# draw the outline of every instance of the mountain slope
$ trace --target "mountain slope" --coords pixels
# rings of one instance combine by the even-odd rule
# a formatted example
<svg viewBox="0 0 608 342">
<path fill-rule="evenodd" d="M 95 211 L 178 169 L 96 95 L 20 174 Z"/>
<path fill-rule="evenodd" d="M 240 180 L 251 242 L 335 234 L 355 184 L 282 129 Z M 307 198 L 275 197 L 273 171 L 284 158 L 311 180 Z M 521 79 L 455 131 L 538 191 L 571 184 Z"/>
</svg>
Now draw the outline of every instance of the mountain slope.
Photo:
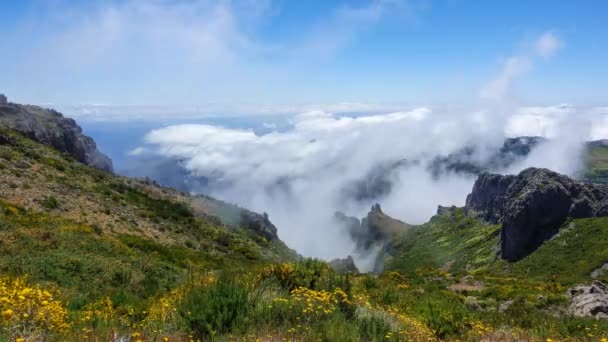
<svg viewBox="0 0 608 342">
<path fill-rule="evenodd" d="M 2 227 L 0 238 L 0 274 L 26 274 L 35 281 L 52 282 L 90 301 L 105 295 L 128 294 L 136 299 L 148 297 L 171 288 L 186 276 L 187 271 L 229 267 L 240 268 L 275 260 L 290 260 L 296 256 L 275 235 L 262 235 L 246 226 L 226 225 L 220 219 L 209 214 L 204 202 L 183 193 L 157 186 L 153 182 L 128 179 L 81 164 L 69 156 L 33 141 L 8 128 L 0 126 L 0 220 Z"/>
</svg>

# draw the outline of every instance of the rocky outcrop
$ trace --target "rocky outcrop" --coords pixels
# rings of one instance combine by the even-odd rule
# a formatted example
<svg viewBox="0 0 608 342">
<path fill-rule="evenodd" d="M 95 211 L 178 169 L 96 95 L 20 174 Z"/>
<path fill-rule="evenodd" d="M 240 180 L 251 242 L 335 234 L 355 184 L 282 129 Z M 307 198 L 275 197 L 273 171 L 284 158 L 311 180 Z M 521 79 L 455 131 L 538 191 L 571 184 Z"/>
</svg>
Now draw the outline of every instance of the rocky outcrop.
<svg viewBox="0 0 608 342">
<path fill-rule="evenodd" d="M 554 236 L 567 218 L 582 218 L 608 215 L 608 186 L 577 182 L 568 177 L 546 169 L 528 168 L 516 176 L 505 176 L 485 173 L 479 176 L 474 185 L 472 193 L 467 197 L 465 209 L 467 215 L 477 217 L 494 224 L 502 224 L 500 240 L 500 253 L 503 258 L 512 261 L 519 260 L 532 252 L 548 239 Z"/>
<path fill-rule="evenodd" d="M 4 94 L 0 94 L 0 105 L 6 105 L 8 103 L 8 99 L 7 98 Z"/>
<path fill-rule="evenodd" d="M 398 234 L 405 232 L 411 228 L 411 226 L 399 220 L 393 218 L 385 214 L 382 210 L 379 204 L 374 204 L 367 216 L 360 221 L 356 218 L 347 216 L 342 213 L 338 212 L 334 215 L 334 220 L 339 224 L 346 228 L 356 245 L 356 251 L 360 253 L 368 251 L 375 247 L 381 247 L 387 242 L 391 240 Z"/>
<path fill-rule="evenodd" d="M 336 272 L 343 273 L 359 273 L 359 271 L 357 267 L 354 262 L 354 260 L 350 254 L 347 258 L 341 259 L 335 259 L 329 262 L 329 264 Z"/>
<path fill-rule="evenodd" d="M 241 214 L 241 226 L 247 229 L 251 230 L 260 235 L 266 238 L 271 241 L 275 241 L 279 240 L 277 233 L 277 229 L 272 223 L 269 219 L 267 213 L 259 214 L 248 210 L 242 209 Z"/>
<path fill-rule="evenodd" d="M 603 265 L 597 268 L 591 272 L 591 278 L 595 279 L 600 277 L 604 275 L 604 274 L 608 274 L 608 263 L 604 263 Z"/>
<path fill-rule="evenodd" d="M 65 153 L 69 154 L 82 163 L 102 170 L 111 172 L 113 168 L 111 160 L 104 154 L 98 151 L 95 141 L 91 137 L 84 135 L 80 126 L 72 119 L 63 117 L 63 115 L 55 110 L 42 108 L 37 106 L 25 105 L 10 103 L 5 98 L 0 98 L 0 123 L 22 133 L 32 139 Z"/>
<path fill-rule="evenodd" d="M 608 318 L 608 290 L 605 284 L 595 280 L 592 285 L 588 286 L 584 285 L 578 285 L 568 290 L 568 294 L 570 297 L 570 312 L 575 316 L 581 317 Z"/>
</svg>

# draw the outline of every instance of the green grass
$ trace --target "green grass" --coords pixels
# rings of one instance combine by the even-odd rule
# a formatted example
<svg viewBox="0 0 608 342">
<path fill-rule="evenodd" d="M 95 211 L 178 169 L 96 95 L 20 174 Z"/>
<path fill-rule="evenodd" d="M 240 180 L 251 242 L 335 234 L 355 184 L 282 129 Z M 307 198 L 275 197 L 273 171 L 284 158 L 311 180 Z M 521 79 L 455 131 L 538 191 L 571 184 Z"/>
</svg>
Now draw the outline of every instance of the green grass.
<svg viewBox="0 0 608 342">
<path fill-rule="evenodd" d="M 592 271 L 608 262 L 608 217 L 600 217 L 575 220 L 566 224 L 559 235 L 546 242 L 537 250 L 529 256 L 512 265 L 512 273 L 521 276 L 543 280 L 555 278 L 561 282 L 568 285 L 590 281 L 590 275 Z M 608 273 L 601 279 L 608 282 Z"/>
<path fill-rule="evenodd" d="M 601 183 L 608 183 L 608 147 L 600 146 L 589 148 L 587 155 L 585 163 L 585 171 L 583 175 L 583 178 L 590 181 Z"/>
<path fill-rule="evenodd" d="M 417 269 L 445 267 L 446 271 L 452 272 L 456 271 L 482 269 L 488 266 L 495 258 L 495 247 L 498 242 L 499 226 L 485 225 L 472 218 L 464 216 L 463 209 L 459 208 L 452 212 L 444 215 L 434 217 L 426 224 L 416 227 L 397 239 L 390 248 L 391 257 L 387 263 L 388 270 L 396 270 L 412 275 Z"/>
</svg>

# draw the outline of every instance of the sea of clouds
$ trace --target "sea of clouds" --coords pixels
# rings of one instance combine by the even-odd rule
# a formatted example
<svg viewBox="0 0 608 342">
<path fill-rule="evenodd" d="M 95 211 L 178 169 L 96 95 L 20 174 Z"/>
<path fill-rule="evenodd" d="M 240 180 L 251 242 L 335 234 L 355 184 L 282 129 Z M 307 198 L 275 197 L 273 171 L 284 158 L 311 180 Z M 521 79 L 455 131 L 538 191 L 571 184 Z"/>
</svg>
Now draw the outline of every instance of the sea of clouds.
<svg viewBox="0 0 608 342">
<path fill-rule="evenodd" d="M 512 113 L 491 108 L 467 112 L 461 112 L 423 107 L 404 111 L 364 116 L 337 115 L 323 111 L 311 111 L 294 116 L 288 129 L 259 134 L 247 129 L 231 129 L 219 126 L 194 124 L 174 125 L 150 131 L 145 137 L 143 145 L 132 151 L 131 155 L 173 159 L 192 177 L 204 178 L 209 181 L 204 188 L 190 187 L 193 193 L 205 192 L 219 198 L 259 212 L 267 212 L 279 229 L 279 236 L 291 247 L 305 255 L 329 259 L 352 254 L 353 245 L 343 230 L 332 222 L 333 213 L 338 210 L 354 216 L 363 217 L 375 200 L 379 201 L 385 213 L 409 223 L 418 224 L 427 221 L 436 211 L 438 204 L 462 206 L 476 177 L 453 173 L 434 178 L 425 165 L 434 158 L 459 152 L 465 147 L 476 147 L 472 158 L 482 163 L 501 147 L 506 137 L 525 136 L 542 136 L 550 139 L 535 149 L 524 159 L 498 172 L 514 174 L 527 167 L 544 167 L 573 176 L 581 169 L 585 141 L 608 136 L 608 108 L 578 108 L 566 105 L 547 107 L 530 107 L 514 109 Z M 344 198 L 342 190 L 354 181 L 363 180 L 376 167 L 401 160 L 416 160 L 421 162 L 391 173 L 393 188 L 388 195 L 367 201 Z"/>
</svg>

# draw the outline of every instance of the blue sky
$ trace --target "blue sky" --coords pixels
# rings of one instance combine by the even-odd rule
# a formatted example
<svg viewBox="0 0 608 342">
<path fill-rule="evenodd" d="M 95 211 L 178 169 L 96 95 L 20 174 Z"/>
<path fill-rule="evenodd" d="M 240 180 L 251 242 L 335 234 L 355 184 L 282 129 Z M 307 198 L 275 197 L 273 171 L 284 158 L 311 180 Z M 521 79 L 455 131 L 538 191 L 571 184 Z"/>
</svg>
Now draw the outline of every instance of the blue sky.
<svg viewBox="0 0 608 342">
<path fill-rule="evenodd" d="M 71 105 L 156 105 L 211 104 L 219 113 L 234 108 L 278 107 L 340 103 L 385 105 L 468 104 L 479 100 L 485 86 L 500 79 L 500 98 L 509 98 L 525 104 L 550 104 L 605 105 L 608 91 L 608 25 L 605 21 L 608 5 L 605 1 L 489 1 L 448 0 L 266 1 L 187 1 L 122 1 L 2 0 L 0 11 L 0 62 L 2 66 L 0 89 L 16 101 L 32 103 Z M 546 55 L 539 52 L 537 46 L 543 37 L 551 40 L 551 52 Z M 507 65 L 515 59 L 518 71 L 505 76 Z"/>
</svg>

